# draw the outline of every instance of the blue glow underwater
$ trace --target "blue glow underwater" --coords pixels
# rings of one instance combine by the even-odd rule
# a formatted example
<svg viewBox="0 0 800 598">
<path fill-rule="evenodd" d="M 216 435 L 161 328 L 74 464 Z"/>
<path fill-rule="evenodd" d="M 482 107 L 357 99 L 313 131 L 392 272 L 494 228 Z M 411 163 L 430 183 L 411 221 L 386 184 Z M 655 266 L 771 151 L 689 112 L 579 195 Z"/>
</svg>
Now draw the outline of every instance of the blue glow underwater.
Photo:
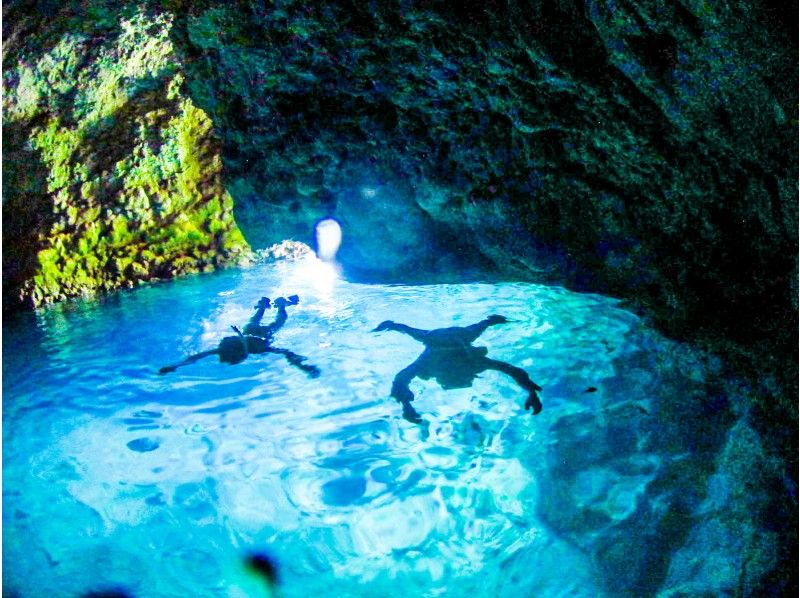
<svg viewBox="0 0 800 598">
<path fill-rule="evenodd" d="M 663 586 L 687 590 L 730 588 L 738 569 L 716 566 L 743 559 L 741 523 L 726 514 L 741 512 L 734 469 L 745 467 L 731 455 L 715 460 L 721 447 L 754 436 L 735 416 L 735 399 L 708 393 L 706 379 L 715 368 L 689 349 L 659 335 L 613 299 L 530 283 L 391 286 L 351 284 L 314 258 L 205 275 L 142 288 L 94 302 L 70 302 L 18 318 L 4 329 L 3 473 L 4 585 L 22 596 L 76 596 L 112 587 L 135 596 L 270 596 L 253 563 L 270 573 L 271 561 L 243 560 L 252 550 L 273 554 L 282 596 L 394 596 L 400 593 L 424 596 L 611 596 L 624 587 L 650 595 Z M 421 353 L 423 346 L 405 335 L 369 332 L 386 319 L 428 329 L 471 324 L 500 313 L 514 322 L 491 327 L 474 342 L 488 349 L 488 356 L 523 368 L 542 389 L 543 412 L 535 417 L 522 408 L 527 394 L 506 374 L 486 370 L 469 388 L 443 389 L 432 379 L 411 382 L 421 426 L 403 420 L 401 406 L 388 395 L 395 375 Z M 259 297 L 300 295 L 273 343 L 302 355 L 322 373 L 314 379 L 275 354 L 253 355 L 233 367 L 211 357 L 159 377 L 158 368 L 210 347 L 248 320 Z"/>
</svg>

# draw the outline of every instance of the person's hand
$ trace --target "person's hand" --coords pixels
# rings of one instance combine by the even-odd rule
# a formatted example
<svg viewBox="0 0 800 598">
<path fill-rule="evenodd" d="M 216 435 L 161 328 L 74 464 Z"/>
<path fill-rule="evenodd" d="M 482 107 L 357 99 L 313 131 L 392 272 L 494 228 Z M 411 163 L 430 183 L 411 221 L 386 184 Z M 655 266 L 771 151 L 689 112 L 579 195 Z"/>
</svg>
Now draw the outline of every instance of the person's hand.
<svg viewBox="0 0 800 598">
<path fill-rule="evenodd" d="M 263 308 L 266 309 L 270 307 L 270 299 L 267 297 L 261 297 L 261 298 L 257 304 L 254 308 L 257 309 Z"/>
<path fill-rule="evenodd" d="M 487 321 L 488 321 L 490 325 L 498 324 L 503 323 L 508 323 L 509 321 L 505 316 L 493 314 L 487 317 Z"/>
<path fill-rule="evenodd" d="M 286 298 L 280 297 L 274 301 L 274 305 L 279 308 L 285 308 L 286 305 L 290 305 Z"/>
<path fill-rule="evenodd" d="M 371 331 L 374 332 L 378 332 L 388 330 L 390 330 L 394 324 L 394 322 L 389 320 L 388 320 L 379 324 L 376 328 Z"/>
<path fill-rule="evenodd" d="M 414 400 L 414 395 L 407 386 L 393 385 L 391 392 L 391 396 L 400 402 L 404 404 L 408 404 Z"/>
<path fill-rule="evenodd" d="M 419 424 L 423 423 L 423 419 L 409 403 L 403 403 L 403 418 L 412 423 Z"/>
<path fill-rule="evenodd" d="M 537 393 L 535 390 L 531 390 L 529 394 L 528 398 L 525 404 L 525 410 L 532 409 L 533 411 L 532 415 L 536 415 L 542 411 L 542 405 Z"/>
<path fill-rule="evenodd" d="M 320 369 L 318 367 L 314 366 L 306 366 L 306 371 L 309 377 L 314 379 L 319 377 L 321 373 Z"/>
</svg>

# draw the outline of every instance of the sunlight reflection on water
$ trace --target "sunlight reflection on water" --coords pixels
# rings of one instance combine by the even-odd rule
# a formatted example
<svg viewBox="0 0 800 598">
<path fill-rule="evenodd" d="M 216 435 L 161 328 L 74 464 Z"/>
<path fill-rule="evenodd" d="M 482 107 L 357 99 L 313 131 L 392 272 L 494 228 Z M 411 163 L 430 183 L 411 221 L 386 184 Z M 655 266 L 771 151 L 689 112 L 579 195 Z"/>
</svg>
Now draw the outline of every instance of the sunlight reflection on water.
<svg viewBox="0 0 800 598">
<path fill-rule="evenodd" d="M 566 472 L 576 501 L 611 518 L 626 518 L 666 457 L 647 442 L 649 414 L 663 389 L 682 384 L 670 361 L 676 345 L 661 339 L 611 299 L 532 284 L 390 286 L 350 284 L 331 265 L 312 259 L 227 272 L 143 288 L 101 305 L 83 304 L 40 312 L 36 339 L 41 358 L 18 359 L 7 349 L 4 362 L 4 486 L 14 490 L 3 498 L 5 574 L 24 596 L 78 594 L 99 583 L 120 584 L 139 595 L 259 595 L 260 589 L 241 566 L 240 555 L 250 547 L 270 546 L 283 567 L 283 595 L 396 596 L 398 584 L 418 595 L 603 595 L 603 586 L 586 552 L 549 527 L 540 516 L 540 479 L 549 476 L 553 456 L 566 459 L 559 431 L 577 415 L 587 418 L 586 430 L 609 425 L 608 410 L 630 404 L 640 444 L 619 448 L 614 460 L 628 459 L 626 469 L 601 462 Z M 543 389 L 544 412 L 535 419 L 522 409 L 526 394 L 506 375 L 488 370 L 469 388 L 445 391 L 432 380 L 414 380 L 415 405 L 427 423 L 420 427 L 401 419 L 399 406 L 388 395 L 394 375 L 420 354 L 423 346 L 401 333 L 370 333 L 379 322 L 389 318 L 421 328 L 470 325 L 496 312 L 516 321 L 488 329 L 474 344 L 488 348 L 490 357 L 523 367 Z M 300 295 L 273 344 L 296 351 L 323 371 L 318 379 L 309 378 L 278 355 L 254 355 L 231 367 L 211 357 L 163 377 L 156 369 L 185 355 L 213 347 L 231 328 L 246 323 L 259 296 Z M 32 342 L 26 329 L 8 330 L 6 348 Z M 94 561 L 99 551 L 109 555 L 102 567 Z M 131 557 L 137 566 L 118 564 Z"/>
</svg>

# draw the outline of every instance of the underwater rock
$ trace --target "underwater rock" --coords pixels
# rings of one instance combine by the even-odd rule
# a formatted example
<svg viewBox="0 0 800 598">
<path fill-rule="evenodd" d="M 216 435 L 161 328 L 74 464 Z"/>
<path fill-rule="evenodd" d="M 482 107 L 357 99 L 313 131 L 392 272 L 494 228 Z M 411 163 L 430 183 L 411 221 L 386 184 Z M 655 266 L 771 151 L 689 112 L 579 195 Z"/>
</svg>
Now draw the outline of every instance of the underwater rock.
<svg viewBox="0 0 800 598">
<path fill-rule="evenodd" d="M 551 425 L 545 467 L 540 476 L 541 492 L 540 515 L 550 529 L 586 553 L 604 581 L 609 595 L 716 595 L 736 592 L 742 582 L 752 589 L 766 573 L 777 568 L 779 542 L 770 529 L 789 524 L 789 506 L 774 485 L 781 475 L 780 461 L 765 453 L 760 439 L 743 417 L 737 419 L 745 399 L 731 386 L 720 385 L 713 365 L 701 376 L 696 375 L 703 366 L 691 353 L 665 350 L 653 355 L 647 351 L 626 355 L 613 376 L 603 381 L 603 387 L 629 389 L 634 396 L 653 397 L 646 408 L 618 393 L 616 403 L 600 395 L 578 412 L 564 413 Z M 681 373 L 676 378 L 661 378 L 656 385 L 652 378 L 639 376 L 634 366 L 637 362 L 647 370 Z M 770 510 L 779 513 L 770 527 L 764 517 Z M 743 595 L 761 595 L 747 590 Z"/>
</svg>

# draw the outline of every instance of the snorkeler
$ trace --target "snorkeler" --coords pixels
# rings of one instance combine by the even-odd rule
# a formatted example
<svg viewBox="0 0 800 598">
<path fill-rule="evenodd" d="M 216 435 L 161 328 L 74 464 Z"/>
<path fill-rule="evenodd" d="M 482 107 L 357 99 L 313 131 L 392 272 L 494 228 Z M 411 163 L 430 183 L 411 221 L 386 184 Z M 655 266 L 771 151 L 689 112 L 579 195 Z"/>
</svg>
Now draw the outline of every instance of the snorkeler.
<svg viewBox="0 0 800 598">
<path fill-rule="evenodd" d="M 319 370 L 316 366 L 304 364 L 305 358 L 288 350 L 270 346 L 274 334 L 283 326 L 287 319 L 286 305 L 298 305 L 299 299 L 295 294 L 286 299 L 281 297 L 275 300 L 274 304 L 278 310 L 278 315 L 272 324 L 263 327 L 260 323 L 266 309 L 270 307 L 270 299 L 263 296 L 255 307 L 256 311 L 242 331 L 237 326 L 231 326 L 238 335 L 223 338 L 216 349 L 205 351 L 189 356 L 182 362 L 160 368 L 159 373 L 163 374 L 171 372 L 179 367 L 190 364 L 211 355 L 218 355 L 221 362 L 236 364 L 241 362 L 250 354 L 274 353 L 283 355 L 290 364 L 306 372 L 310 377 L 315 378 L 319 376 Z"/>
<path fill-rule="evenodd" d="M 504 316 L 492 315 L 480 322 L 466 327 L 442 328 L 428 331 L 414 328 L 391 321 L 383 321 L 372 332 L 391 330 L 405 333 L 426 346 L 425 351 L 411 364 L 398 373 L 394 379 L 390 395 L 403 405 L 403 417 L 415 424 L 423 421 L 411 404 L 415 398 L 408 385 L 415 376 L 426 380 L 434 377 L 444 389 L 469 388 L 477 375 L 486 370 L 496 370 L 509 375 L 529 393 L 524 409 L 532 408 L 534 416 L 543 409 L 537 391 L 543 390 L 532 381 L 524 370 L 504 362 L 487 358 L 488 348 L 470 345 L 490 326 L 509 322 Z"/>
</svg>

